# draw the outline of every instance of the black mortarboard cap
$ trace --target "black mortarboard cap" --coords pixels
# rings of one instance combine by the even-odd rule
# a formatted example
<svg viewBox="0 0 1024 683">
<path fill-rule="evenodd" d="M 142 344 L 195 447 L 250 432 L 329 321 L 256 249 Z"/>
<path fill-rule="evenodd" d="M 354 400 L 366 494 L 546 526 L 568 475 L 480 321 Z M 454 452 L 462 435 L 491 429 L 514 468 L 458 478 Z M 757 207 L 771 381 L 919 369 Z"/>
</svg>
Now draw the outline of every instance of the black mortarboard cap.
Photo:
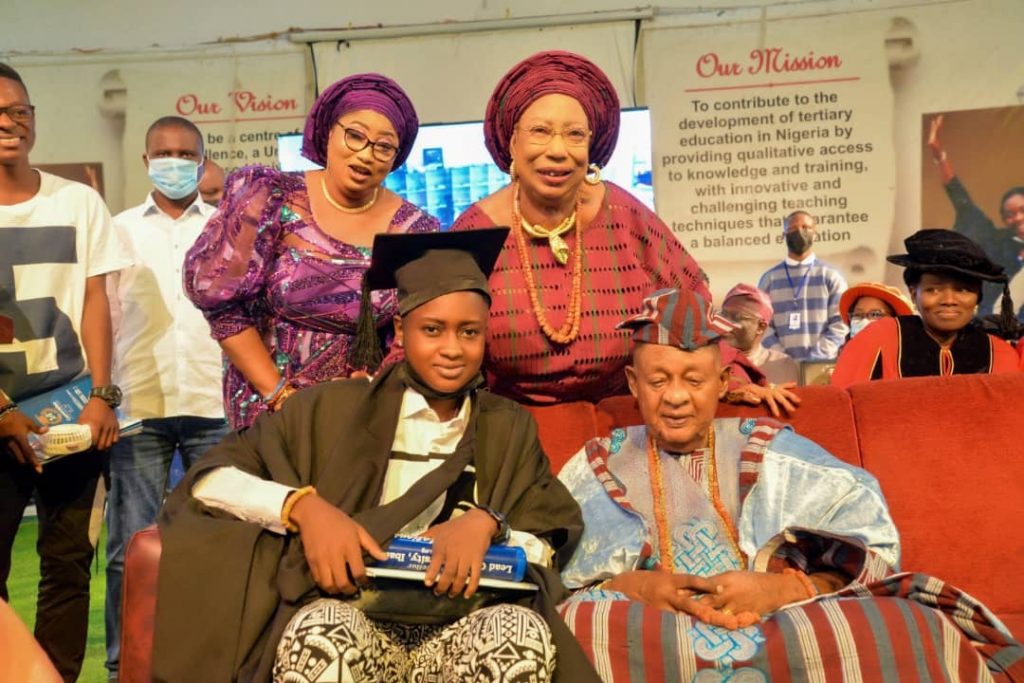
<svg viewBox="0 0 1024 683">
<path fill-rule="evenodd" d="M 430 233 L 378 234 L 374 240 L 371 264 L 364 277 L 370 290 L 397 288 L 399 313 L 403 315 L 431 300 L 448 293 L 467 290 L 478 291 L 490 300 L 488 279 L 509 232 L 507 227 L 500 227 L 466 231 Z"/>
<path fill-rule="evenodd" d="M 370 291 L 397 288 L 398 310 L 403 316 L 418 307 L 438 297 L 457 291 L 478 291 L 491 302 L 488 280 L 509 233 L 507 226 L 467 231 L 390 234 L 377 234 L 374 239 L 371 263 L 363 278 L 361 307 L 355 340 L 350 350 L 350 364 L 355 368 L 375 369 L 381 361 L 381 352 L 372 314 Z"/>
</svg>

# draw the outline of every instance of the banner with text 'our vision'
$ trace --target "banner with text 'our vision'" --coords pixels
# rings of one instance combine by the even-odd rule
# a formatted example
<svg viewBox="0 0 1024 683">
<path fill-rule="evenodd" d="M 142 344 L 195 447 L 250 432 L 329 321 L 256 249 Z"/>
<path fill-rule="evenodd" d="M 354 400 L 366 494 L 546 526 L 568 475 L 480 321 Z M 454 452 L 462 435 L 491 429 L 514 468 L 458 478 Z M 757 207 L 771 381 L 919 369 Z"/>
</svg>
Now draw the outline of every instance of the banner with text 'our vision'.
<svg viewBox="0 0 1024 683">
<path fill-rule="evenodd" d="M 782 218 L 795 210 L 809 211 L 818 221 L 817 254 L 843 271 L 850 281 L 881 280 L 893 222 L 895 173 L 892 140 L 893 101 L 884 46 L 884 24 L 877 20 L 845 17 L 841 20 L 799 20 L 691 28 L 651 29 L 643 39 L 646 93 L 652 116 L 655 198 L 659 215 L 708 272 L 717 298 L 738 281 L 755 283 L 762 272 L 785 256 Z"/>
</svg>

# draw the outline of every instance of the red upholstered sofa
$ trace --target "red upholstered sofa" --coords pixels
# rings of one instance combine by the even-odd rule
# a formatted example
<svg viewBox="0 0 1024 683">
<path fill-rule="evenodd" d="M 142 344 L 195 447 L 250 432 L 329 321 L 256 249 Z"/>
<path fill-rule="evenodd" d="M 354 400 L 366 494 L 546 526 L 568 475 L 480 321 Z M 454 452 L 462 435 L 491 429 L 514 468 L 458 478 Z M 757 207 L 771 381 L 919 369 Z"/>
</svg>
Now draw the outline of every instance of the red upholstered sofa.
<svg viewBox="0 0 1024 683">
<path fill-rule="evenodd" d="M 814 440 L 845 461 L 864 467 L 878 477 L 903 540 L 902 569 L 927 572 L 962 588 L 984 601 L 1018 637 L 1024 634 L 1024 582 L 1019 579 L 1024 560 L 1024 444 L 1020 400 L 1024 401 L 1024 373 L 1003 375 L 915 379 L 861 384 L 846 391 L 830 387 L 806 387 L 799 390 L 804 403 L 790 421 L 797 432 Z M 148 682 L 159 541 L 155 528 L 136 534 L 128 548 L 125 581 L 121 676 L 122 683 Z M 633 399 L 621 396 L 598 404 L 571 404 L 531 409 L 538 421 L 540 438 L 556 472 L 590 437 L 607 434 L 613 427 L 640 422 Z M 758 416 L 766 414 L 763 408 L 722 406 L 720 416 Z"/>
</svg>

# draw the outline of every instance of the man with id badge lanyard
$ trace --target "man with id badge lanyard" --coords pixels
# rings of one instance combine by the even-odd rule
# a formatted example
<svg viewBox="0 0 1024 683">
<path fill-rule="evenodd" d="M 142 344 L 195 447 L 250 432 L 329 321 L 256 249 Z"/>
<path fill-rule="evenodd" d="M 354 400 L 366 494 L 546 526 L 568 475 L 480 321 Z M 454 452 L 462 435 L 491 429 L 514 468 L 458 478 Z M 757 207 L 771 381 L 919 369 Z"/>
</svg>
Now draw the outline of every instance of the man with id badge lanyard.
<svg viewBox="0 0 1024 683">
<path fill-rule="evenodd" d="M 783 224 L 788 257 L 762 275 L 758 287 L 770 296 L 774 310 L 772 321 L 762 343 L 767 348 L 778 348 L 797 361 L 835 360 L 848 330 L 840 315 L 839 299 L 848 286 L 838 270 L 818 260 L 812 249 L 816 233 L 815 218 L 804 211 L 797 211 L 785 217 Z"/>
</svg>

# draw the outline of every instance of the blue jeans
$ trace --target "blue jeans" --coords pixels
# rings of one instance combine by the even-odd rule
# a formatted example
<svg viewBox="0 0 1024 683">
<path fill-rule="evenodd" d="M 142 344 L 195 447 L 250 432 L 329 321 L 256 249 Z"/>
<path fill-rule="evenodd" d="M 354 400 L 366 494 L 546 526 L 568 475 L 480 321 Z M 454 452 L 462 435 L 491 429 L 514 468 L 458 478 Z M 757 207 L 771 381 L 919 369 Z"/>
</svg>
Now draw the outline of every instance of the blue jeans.
<svg viewBox="0 0 1024 683">
<path fill-rule="evenodd" d="M 176 451 L 180 453 L 186 470 L 208 449 L 219 442 L 229 430 L 225 420 L 185 416 L 142 420 L 142 433 L 120 439 L 109 451 L 110 489 L 107 501 L 107 574 L 105 617 L 106 623 L 107 669 L 114 674 L 119 665 L 122 583 L 125 549 L 133 534 L 155 522 L 164 497 L 168 474 Z"/>
</svg>

